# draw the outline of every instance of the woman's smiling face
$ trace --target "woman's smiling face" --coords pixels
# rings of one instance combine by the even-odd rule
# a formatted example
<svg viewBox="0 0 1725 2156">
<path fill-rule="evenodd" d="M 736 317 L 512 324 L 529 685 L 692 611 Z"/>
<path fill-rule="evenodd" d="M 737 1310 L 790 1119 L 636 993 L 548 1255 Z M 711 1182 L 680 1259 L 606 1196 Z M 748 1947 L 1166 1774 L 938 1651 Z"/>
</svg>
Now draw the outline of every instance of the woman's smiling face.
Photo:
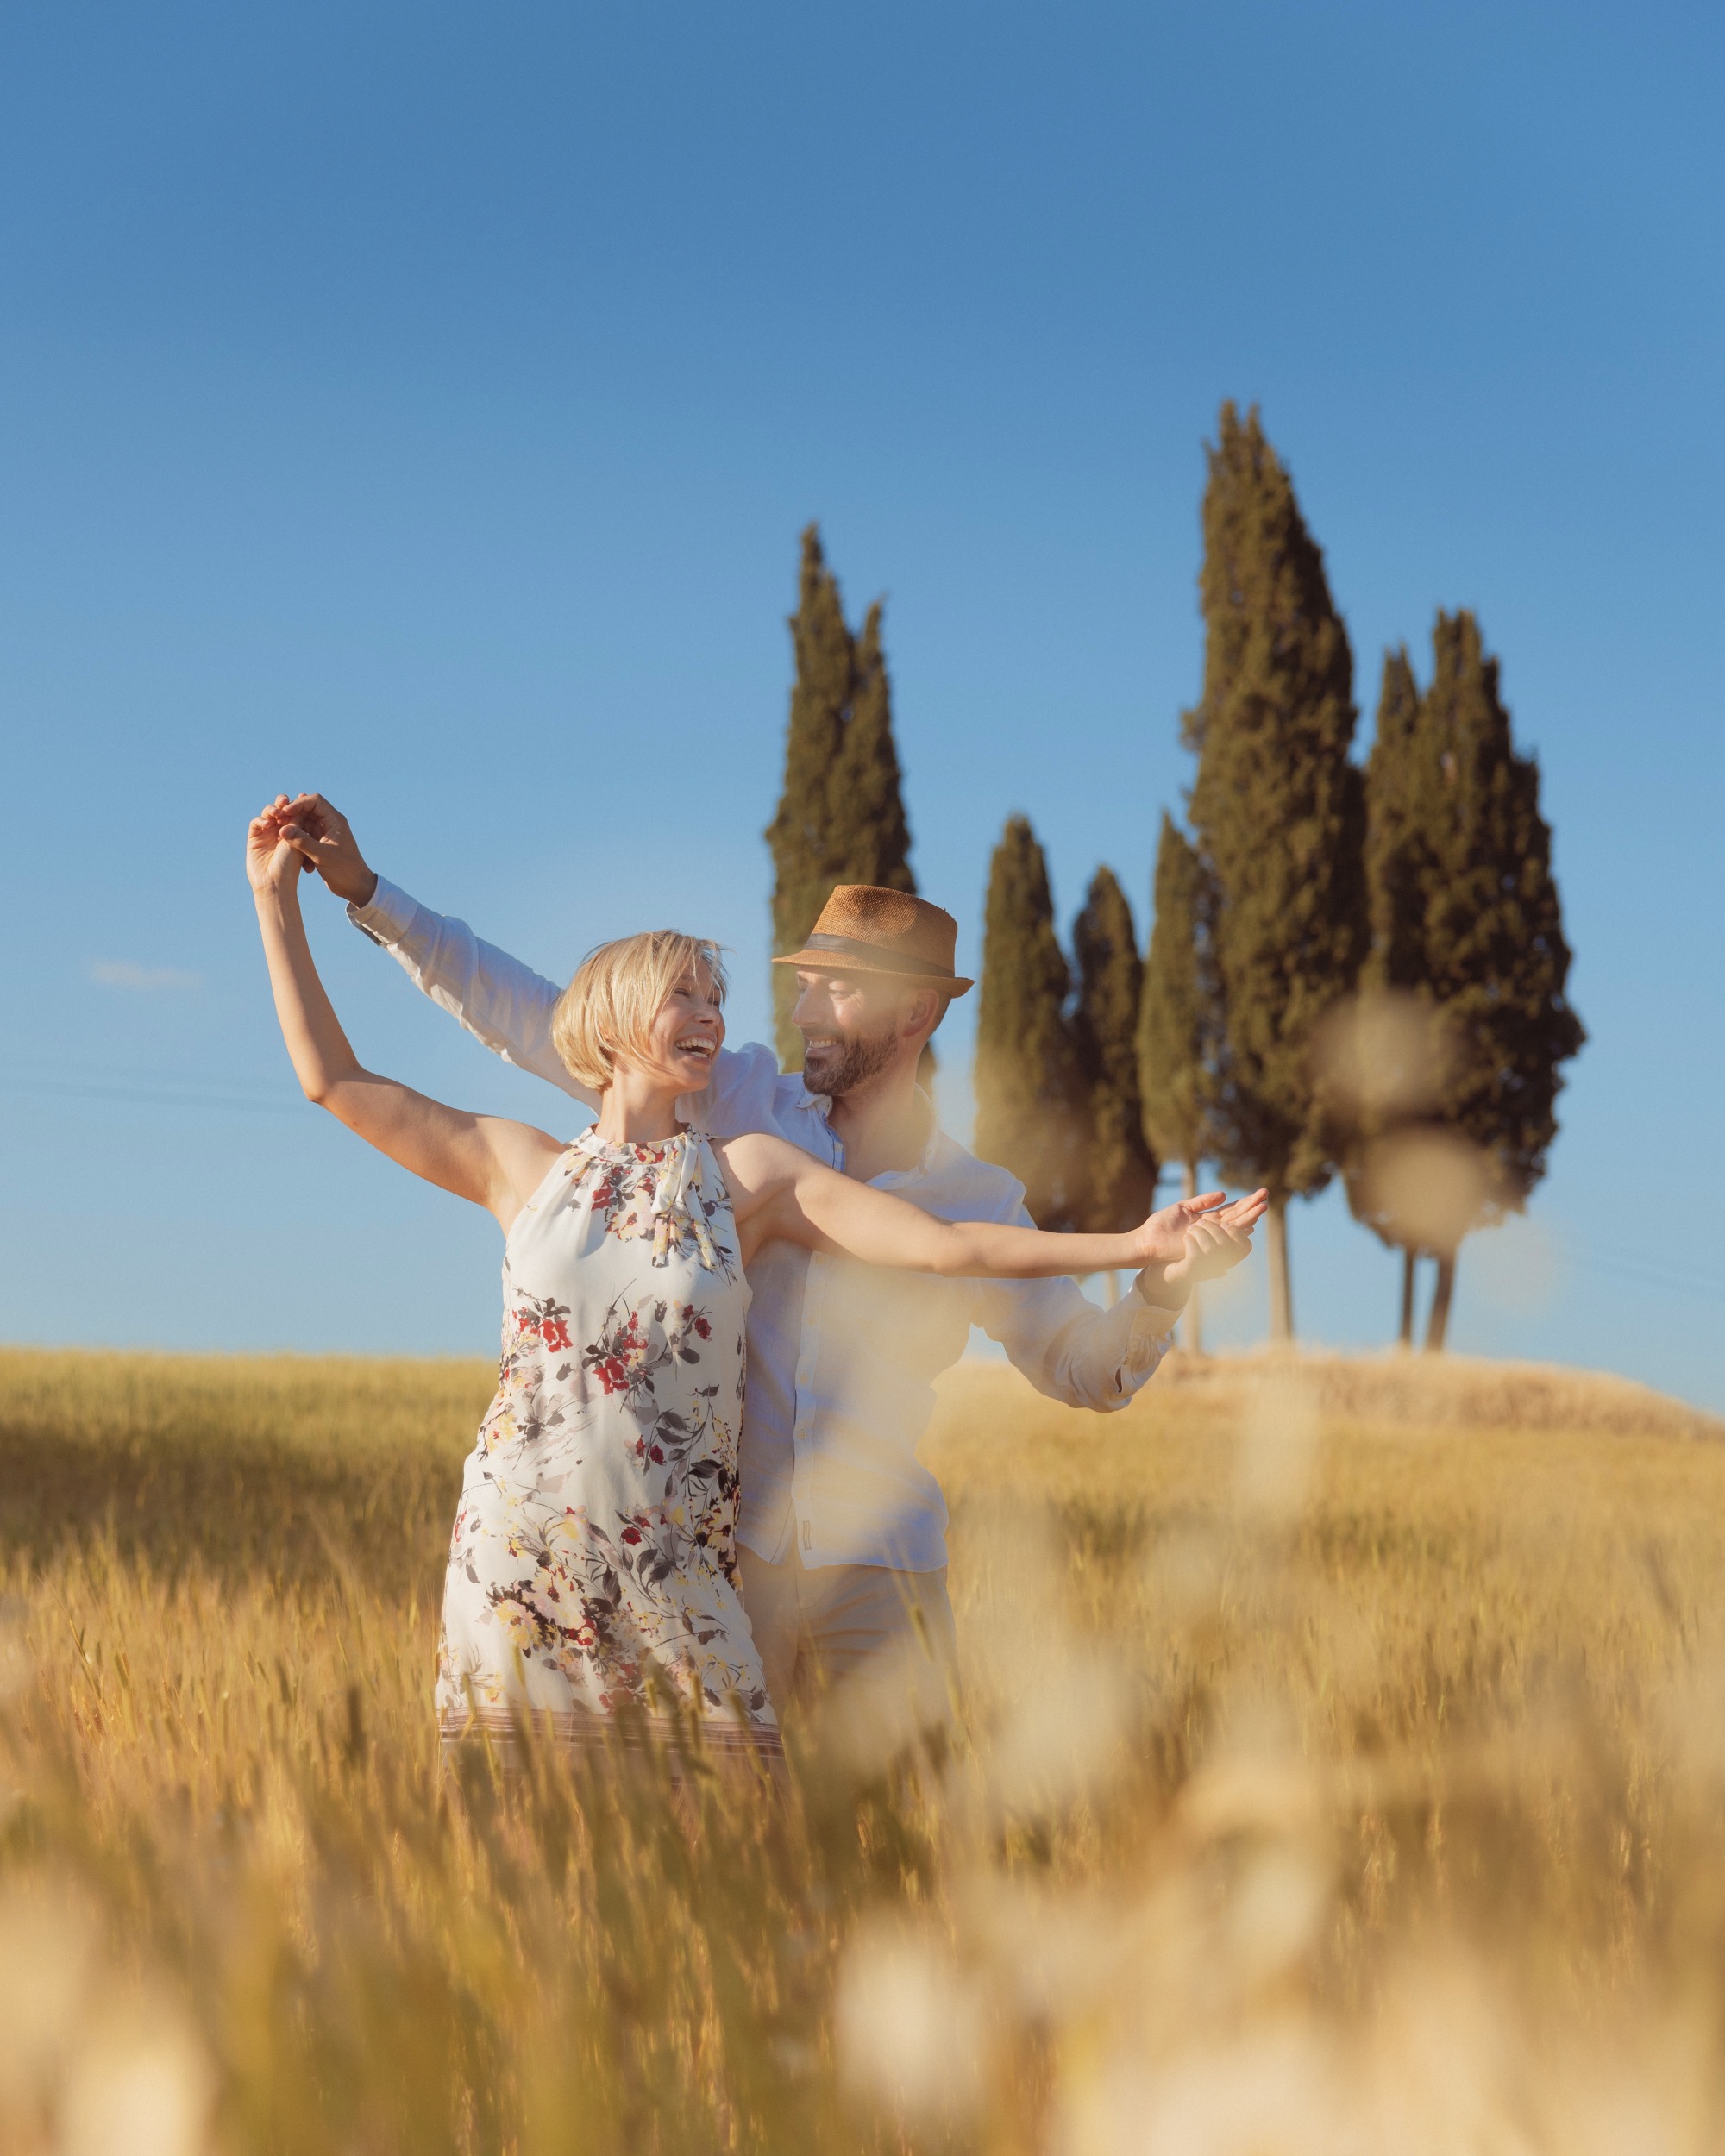
<svg viewBox="0 0 1725 2156">
<path fill-rule="evenodd" d="M 710 974 L 702 967 L 679 981 L 662 1004 L 654 1021 L 649 1037 L 650 1052 L 641 1066 L 676 1081 L 679 1093 L 699 1093 L 710 1081 L 714 1059 L 724 1041 L 725 1030 L 719 989 Z"/>
</svg>

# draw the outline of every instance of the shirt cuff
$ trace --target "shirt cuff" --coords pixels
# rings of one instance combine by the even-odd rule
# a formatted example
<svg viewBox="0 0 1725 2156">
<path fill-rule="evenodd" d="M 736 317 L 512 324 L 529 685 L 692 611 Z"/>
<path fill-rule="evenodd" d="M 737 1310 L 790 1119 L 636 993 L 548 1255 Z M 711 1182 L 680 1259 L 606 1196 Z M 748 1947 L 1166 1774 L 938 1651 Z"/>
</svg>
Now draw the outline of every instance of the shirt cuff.
<svg viewBox="0 0 1725 2156">
<path fill-rule="evenodd" d="M 1171 1307 L 1148 1299 L 1144 1291 L 1142 1273 L 1134 1280 L 1132 1293 L 1138 1305 L 1137 1319 L 1138 1330 L 1164 1332 L 1170 1331 L 1183 1314 L 1189 1295 L 1182 1295 L 1178 1304 Z"/>
<path fill-rule="evenodd" d="M 379 875 L 372 899 L 363 906 L 349 902 L 346 910 L 350 922 L 375 943 L 391 947 L 406 936 L 415 904 L 405 893 Z"/>
</svg>

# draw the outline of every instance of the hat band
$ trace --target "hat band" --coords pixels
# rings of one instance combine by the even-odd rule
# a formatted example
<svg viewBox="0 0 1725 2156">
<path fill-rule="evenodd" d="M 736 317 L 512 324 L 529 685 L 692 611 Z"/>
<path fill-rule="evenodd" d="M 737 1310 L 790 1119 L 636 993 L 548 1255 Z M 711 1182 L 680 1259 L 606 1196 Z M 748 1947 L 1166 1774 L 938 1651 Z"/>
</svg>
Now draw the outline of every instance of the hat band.
<svg viewBox="0 0 1725 2156">
<path fill-rule="evenodd" d="M 888 958 L 894 962 L 894 968 L 903 973 L 945 979 L 956 978 L 951 968 L 920 959 L 884 945 L 836 935 L 815 932 L 805 937 L 805 949 L 875 961 Z"/>
</svg>

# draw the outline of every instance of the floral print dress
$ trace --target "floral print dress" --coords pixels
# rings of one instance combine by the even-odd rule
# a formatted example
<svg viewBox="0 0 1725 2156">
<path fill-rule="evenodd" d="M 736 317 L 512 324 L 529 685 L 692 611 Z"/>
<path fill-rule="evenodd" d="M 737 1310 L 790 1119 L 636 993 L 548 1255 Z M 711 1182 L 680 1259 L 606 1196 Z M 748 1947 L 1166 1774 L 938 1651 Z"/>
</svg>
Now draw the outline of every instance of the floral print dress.
<svg viewBox="0 0 1725 2156">
<path fill-rule="evenodd" d="M 692 1130 L 662 1144 L 609 1143 L 588 1130 L 565 1150 L 517 1219 L 505 1242 L 500 1380 L 466 1467 L 446 1578 L 437 1687 L 439 1720 L 446 1742 L 486 1728 L 505 1733 L 524 1710 L 573 1742 L 604 1737 L 620 1707 L 642 1709 L 624 1726 L 649 1733 L 680 1709 L 701 1720 L 704 1739 L 720 1750 L 775 1750 L 780 1739 L 737 1585 L 734 1537 L 748 1299 L 731 1202 L 707 1136 Z"/>
</svg>

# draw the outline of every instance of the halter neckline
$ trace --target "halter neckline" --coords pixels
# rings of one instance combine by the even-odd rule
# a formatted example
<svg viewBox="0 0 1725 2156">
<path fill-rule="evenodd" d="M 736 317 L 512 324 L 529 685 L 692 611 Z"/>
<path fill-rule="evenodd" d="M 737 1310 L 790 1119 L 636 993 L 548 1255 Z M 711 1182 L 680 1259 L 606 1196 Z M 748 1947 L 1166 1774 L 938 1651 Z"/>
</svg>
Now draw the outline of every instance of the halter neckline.
<svg viewBox="0 0 1725 2156">
<path fill-rule="evenodd" d="M 705 1264 L 710 1270 L 718 1263 L 700 1196 L 701 1165 L 706 1132 L 685 1126 L 674 1138 L 660 1141 L 604 1140 L 594 1136 L 596 1126 L 591 1125 L 573 1142 L 570 1149 L 587 1159 L 614 1163 L 612 1173 L 627 1178 L 629 1167 L 657 1172 L 649 1184 L 654 1244 L 652 1263 L 657 1267 L 665 1264 L 673 1240 L 684 1232 L 692 1237 Z"/>
<path fill-rule="evenodd" d="M 591 1125 L 573 1141 L 574 1145 L 586 1151 L 633 1157 L 663 1159 L 675 1149 L 685 1145 L 698 1134 L 687 1125 L 673 1137 L 658 1140 L 607 1139 L 599 1137 L 596 1125 Z"/>
</svg>

